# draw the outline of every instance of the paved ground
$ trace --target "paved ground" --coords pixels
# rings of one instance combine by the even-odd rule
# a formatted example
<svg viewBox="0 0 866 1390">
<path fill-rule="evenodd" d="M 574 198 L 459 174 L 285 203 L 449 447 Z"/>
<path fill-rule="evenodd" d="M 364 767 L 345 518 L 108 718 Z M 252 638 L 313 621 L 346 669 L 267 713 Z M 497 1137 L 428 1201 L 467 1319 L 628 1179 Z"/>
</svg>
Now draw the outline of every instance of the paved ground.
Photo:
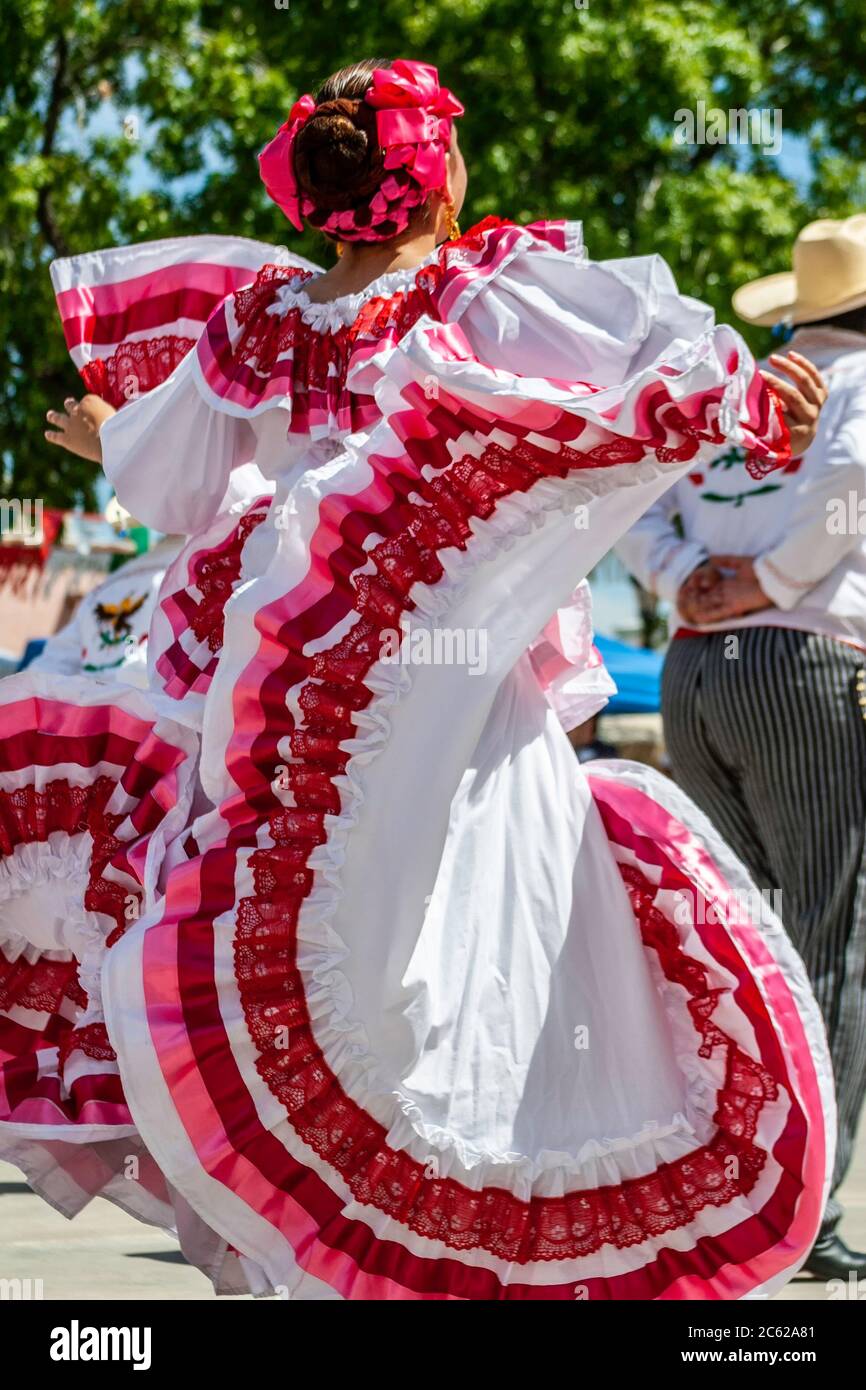
<svg viewBox="0 0 866 1390">
<path fill-rule="evenodd" d="M 125 1300 L 130 1299 L 208 1299 L 214 1297 L 209 1282 L 197 1271 L 186 1264 L 170 1238 L 133 1220 L 105 1201 L 96 1200 L 72 1222 L 68 1222 L 29 1190 L 17 1169 L 0 1163 L 0 1277 L 42 1279 L 45 1299 Z M 850 1178 L 842 1194 L 847 1211 L 844 1231 L 850 1243 L 861 1249 L 866 1248 L 866 1136 L 864 1132 Z M 827 1299 L 826 1286 L 807 1277 L 796 1278 L 778 1295 L 782 1300 Z"/>
</svg>

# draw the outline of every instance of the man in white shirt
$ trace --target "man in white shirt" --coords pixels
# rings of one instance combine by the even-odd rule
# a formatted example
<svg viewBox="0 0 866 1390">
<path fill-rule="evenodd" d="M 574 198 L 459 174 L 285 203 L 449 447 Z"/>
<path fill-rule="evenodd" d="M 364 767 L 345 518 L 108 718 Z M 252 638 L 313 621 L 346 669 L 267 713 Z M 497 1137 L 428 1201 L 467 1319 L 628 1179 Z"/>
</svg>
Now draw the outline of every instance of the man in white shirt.
<svg viewBox="0 0 866 1390">
<path fill-rule="evenodd" d="M 666 740 L 674 777 L 715 823 L 761 887 L 781 892 L 781 916 L 805 962 L 827 1025 L 837 1084 L 840 1132 L 833 1191 L 847 1171 L 866 1083 L 866 463 L 866 216 L 810 224 L 796 240 L 793 272 L 767 277 L 737 290 L 734 307 L 748 322 L 769 326 L 785 321 L 799 326 L 789 347 L 816 363 L 830 388 L 814 442 L 804 456 L 757 482 L 745 471 L 742 450 L 732 449 L 678 482 L 646 513 L 617 548 L 626 564 L 646 587 L 677 605 L 661 693 Z M 821 1235 L 805 1267 L 820 1277 L 866 1277 L 866 1255 L 849 1250 L 835 1230 L 842 1210 L 831 1195 Z"/>
</svg>

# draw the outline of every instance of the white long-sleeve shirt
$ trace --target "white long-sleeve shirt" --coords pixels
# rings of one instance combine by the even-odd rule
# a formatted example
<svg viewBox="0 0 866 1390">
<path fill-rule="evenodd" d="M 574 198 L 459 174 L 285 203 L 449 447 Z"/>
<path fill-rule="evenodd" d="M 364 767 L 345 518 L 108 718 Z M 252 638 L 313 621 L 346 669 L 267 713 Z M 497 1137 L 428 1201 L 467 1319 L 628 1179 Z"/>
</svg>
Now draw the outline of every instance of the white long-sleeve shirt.
<svg viewBox="0 0 866 1390">
<path fill-rule="evenodd" d="M 705 627 L 709 631 L 770 624 L 812 631 L 866 648 L 866 335 L 838 329 L 806 327 L 796 332 L 790 346 L 817 363 L 830 388 L 815 440 L 804 456 L 761 480 L 753 480 L 744 468 L 742 450 L 730 449 L 678 481 L 644 515 L 615 547 L 628 568 L 648 589 L 675 604 L 680 585 L 711 554 L 754 556 L 756 575 L 772 606 L 766 609 Z M 685 624 L 677 613 L 673 627 Z"/>
</svg>

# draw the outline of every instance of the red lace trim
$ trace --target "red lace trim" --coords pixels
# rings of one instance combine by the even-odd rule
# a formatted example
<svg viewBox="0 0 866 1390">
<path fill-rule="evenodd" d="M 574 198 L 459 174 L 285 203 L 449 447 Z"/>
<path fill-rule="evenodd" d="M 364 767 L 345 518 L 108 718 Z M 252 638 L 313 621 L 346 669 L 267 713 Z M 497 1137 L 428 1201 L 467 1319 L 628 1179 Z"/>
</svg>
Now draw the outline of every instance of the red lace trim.
<svg viewBox="0 0 866 1390">
<path fill-rule="evenodd" d="M 317 830 L 302 812 L 284 812 L 284 844 L 253 855 L 257 896 L 244 901 L 238 922 L 236 967 L 251 1036 L 260 1054 L 257 1066 L 303 1141 L 340 1174 L 357 1201 L 372 1205 L 424 1237 L 461 1250 L 479 1248 L 517 1264 L 582 1257 L 610 1244 L 622 1249 L 688 1225 L 705 1206 L 721 1206 L 751 1191 L 766 1161 L 766 1152 L 755 1143 L 761 1108 L 778 1093 L 772 1076 L 711 1021 L 721 991 L 709 988 L 704 965 L 684 954 L 674 928 L 653 905 L 653 888 L 636 869 L 622 868 L 646 947 L 656 951 L 666 977 L 684 986 L 691 996 L 689 1009 L 700 1039 L 699 1056 L 708 1057 L 719 1047 L 726 1053 L 725 1079 L 713 1118 L 718 1128 L 710 1143 L 647 1176 L 596 1189 L 577 1190 L 558 1198 L 534 1198 L 525 1203 L 499 1187 L 474 1191 L 452 1179 L 427 1177 L 424 1164 L 386 1145 L 386 1130 L 344 1095 L 325 1064 L 312 1036 L 301 978 L 293 963 L 296 914 L 310 872 L 302 866 Z"/>
<path fill-rule="evenodd" d="M 109 358 L 96 358 L 83 367 L 80 373 L 88 390 L 119 409 L 129 401 L 152 390 L 168 378 L 195 344 L 193 339 L 171 334 L 122 343 Z"/>
<path fill-rule="evenodd" d="M 270 375 L 278 358 L 291 350 L 293 362 L 293 383 L 296 389 L 315 389 L 339 394 L 344 391 L 350 359 L 358 338 L 379 339 L 390 333 L 398 338 L 404 335 L 423 313 L 434 313 L 429 292 L 440 272 L 437 267 L 427 267 L 428 274 L 415 286 L 367 301 L 353 323 L 324 332 L 305 322 L 300 307 L 292 307 L 282 316 L 266 314 L 265 307 L 273 302 L 275 287 L 299 280 L 299 276 L 286 273 L 286 267 L 264 266 L 254 286 L 235 295 L 235 318 L 246 327 L 232 354 L 236 364 L 252 364 L 261 375 Z"/>
<path fill-rule="evenodd" d="M 51 1014 L 58 1013 L 65 999 L 69 999 L 80 1008 L 86 1007 L 87 998 L 78 981 L 78 963 L 73 959 L 65 962 L 41 958 L 31 962 L 22 957 L 10 962 L 0 950 L 0 1011 L 7 1012 L 15 1007 Z"/>
<path fill-rule="evenodd" d="M 266 310 L 274 302 L 275 290 L 286 284 L 302 285 L 313 276 L 314 271 L 299 271 L 282 265 L 266 264 L 258 271 L 254 283 L 235 292 L 233 303 L 233 311 L 236 322 L 245 328 L 232 354 L 239 363 L 254 362 L 261 373 L 272 371 L 278 352 L 277 344 L 286 321 L 275 315 L 268 315 Z"/>
<path fill-rule="evenodd" d="M 791 462 L 791 437 L 784 410 L 784 403 L 771 382 L 764 381 L 780 433 L 780 443 L 772 455 L 762 457 L 753 452 L 746 452 L 745 467 L 750 476 L 756 480 L 760 480 L 775 470 Z"/>
<path fill-rule="evenodd" d="M 611 439 L 583 455 L 569 447 L 556 454 L 522 444 L 509 451 L 491 444 L 478 460 L 467 455 L 430 480 L 419 475 L 412 485 L 423 503 L 405 502 L 403 529 L 365 553 L 376 573 L 352 575 L 358 621 L 341 642 L 307 660 L 310 676 L 298 695 L 303 718 L 290 737 L 292 761 L 287 770 L 296 805 L 273 813 L 268 824 L 275 847 L 255 850 L 250 858 L 255 893 L 238 903 L 235 968 L 249 1033 L 258 1053 L 257 1068 L 303 1141 L 339 1173 L 357 1201 L 372 1205 L 417 1233 L 456 1249 L 479 1248 L 514 1263 L 582 1257 L 610 1243 L 622 1249 L 689 1224 L 703 1207 L 722 1205 L 751 1190 L 767 1158 L 755 1141 L 761 1106 L 777 1093 L 773 1077 L 711 1022 L 720 992 L 709 988 L 704 965 L 684 954 L 672 926 L 652 905 L 652 888 L 636 870 L 624 871 L 646 946 L 657 951 L 664 973 L 687 987 L 702 1057 L 724 1048 L 727 1066 L 714 1117 L 718 1130 L 709 1144 L 648 1176 L 613 1186 L 524 1202 L 498 1187 L 474 1192 L 454 1180 L 426 1177 L 425 1165 L 386 1145 L 387 1131 L 344 1093 L 315 1042 L 295 958 L 297 914 L 314 881 L 306 862 L 312 848 L 326 840 L 325 816 L 341 810 L 335 779 L 351 756 L 339 744 L 357 734 L 352 716 L 373 697 L 362 681 L 381 651 L 382 630 L 397 628 L 414 582 L 435 584 L 444 572 L 436 550 L 447 545 L 466 549 L 472 516 L 488 517 L 501 497 L 528 490 L 541 476 L 564 477 L 573 461 L 586 468 L 643 453 L 633 442 Z"/>
<path fill-rule="evenodd" d="M 78 1051 L 94 1060 L 116 1062 L 116 1054 L 109 1042 L 105 1024 L 98 1022 L 94 1022 L 83 1027 L 72 1029 L 61 1038 L 58 1050 L 58 1073 L 63 1078 L 66 1065 L 71 1054 Z"/>
<path fill-rule="evenodd" d="M 683 443 L 678 446 L 670 447 L 663 446 L 656 449 L 656 457 L 660 463 L 667 463 L 687 461 L 696 455 L 702 443 L 710 443 L 718 446 L 726 443 L 725 436 L 716 429 L 702 430 L 686 418 L 678 408 L 668 407 L 665 411 L 664 419 L 665 427 L 684 436 Z"/>
<path fill-rule="evenodd" d="M 239 579 L 243 549 L 249 536 L 267 517 L 269 498 L 265 503 L 257 502 L 243 516 L 226 544 L 197 556 L 191 566 L 191 584 L 201 592 L 201 597 L 187 617 L 188 625 L 198 641 L 207 645 L 211 653 L 217 654 L 222 648 L 224 631 L 224 608 Z"/>
<path fill-rule="evenodd" d="M 121 930 L 127 926 L 125 907 L 130 888 L 103 877 L 105 868 L 123 846 L 113 833 L 126 816 L 107 812 L 105 808 L 117 783 L 107 776 L 100 776 L 89 787 L 71 786 L 66 779 L 58 779 L 47 784 L 42 792 L 31 786 L 0 792 L 0 855 L 9 856 L 18 845 L 45 841 L 52 832 L 61 831 L 70 836 L 89 830 L 92 840 L 89 879 L 84 898 L 84 909 L 112 916 Z"/>
<path fill-rule="evenodd" d="M 0 854 L 9 855 L 18 844 L 44 842 L 53 831 L 61 831 L 71 836 L 89 830 L 92 842 L 88 884 L 84 894 L 84 909 L 113 917 L 117 925 L 106 941 L 109 948 L 128 926 L 125 910 L 130 888 L 104 877 L 104 870 L 124 845 L 113 834 L 125 816 L 104 810 L 117 783 L 104 775 L 86 787 L 72 786 L 64 779 L 57 779 L 38 792 L 33 786 L 0 792 Z M 82 1009 L 87 1007 L 87 995 L 78 982 L 78 961 L 59 963 L 41 959 L 28 968 L 22 960 L 12 964 L 0 955 L 0 1008 L 9 1009 L 13 1004 L 55 1014 L 66 997 Z M 82 1029 L 72 1028 L 61 1038 L 59 1067 L 60 1075 L 69 1053 L 78 1049 L 99 1060 L 116 1060 L 103 1024 L 93 1023 Z"/>
<path fill-rule="evenodd" d="M 449 258 L 457 249 L 483 250 L 485 233 L 504 223 L 504 219 L 489 216 L 459 239 L 442 245 L 437 263 L 419 269 L 412 284 L 389 294 L 367 300 L 353 323 L 323 333 L 304 322 L 301 308 L 291 308 L 284 316 L 270 315 L 265 311 L 274 302 L 275 290 L 283 284 L 302 285 L 314 272 L 298 272 L 284 266 L 265 265 L 252 285 L 235 293 L 234 317 L 245 328 L 232 354 L 237 364 L 254 364 L 259 374 L 270 375 L 279 356 L 292 350 L 295 384 L 330 392 L 343 392 L 351 356 L 358 341 L 376 341 L 388 337 L 400 340 L 424 313 L 439 319 L 433 297 Z"/>
</svg>

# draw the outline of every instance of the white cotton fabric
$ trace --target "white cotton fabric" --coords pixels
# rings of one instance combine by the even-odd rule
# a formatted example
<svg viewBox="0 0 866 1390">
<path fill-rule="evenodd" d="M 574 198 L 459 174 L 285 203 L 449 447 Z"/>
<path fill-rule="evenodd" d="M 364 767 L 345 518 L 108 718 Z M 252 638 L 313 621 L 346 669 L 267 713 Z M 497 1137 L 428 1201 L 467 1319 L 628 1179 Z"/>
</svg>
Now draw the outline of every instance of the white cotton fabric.
<svg viewBox="0 0 866 1390">
<path fill-rule="evenodd" d="M 105 421 L 100 430 L 105 472 L 125 509 L 150 526 L 168 533 L 192 533 L 206 526 L 216 515 L 228 484 L 231 470 L 254 460 L 256 438 L 247 424 L 208 409 L 194 387 L 193 354 L 189 352 L 170 378 Z M 182 478 L 178 480 L 177 463 L 184 460 Z"/>
<path fill-rule="evenodd" d="M 257 529 L 244 551 L 241 583 L 226 607 L 225 649 L 204 707 L 201 785 L 214 803 L 230 791 L 223 756 L 235 722 L 230 695 L 238 671 L 254 655 L 257 637 L 252 620 L 257 608 L 302 580 L 308 563 L 306 546 L 323 493 L 345 489 L 345 464 L 338 435 L 315 441 L 287 433 L 292 397 L 278 397 L 249 417 L 206 390 L 191 352 L 168 380 L 101 427 L 105 470 L 123 505 L 151 526 L 192 532 L 210 523 L 221 510 L 221 500 L 238 466 L 253 463 L 275 490 L 269 523 Z M 657 256 L 601 263 L 586 261 L 577 224 L 568 229 L 569 255 L 519 246 L 493 276 L 475 279 L 451 313 L 480 359 L 503 370 L 502 399 L 506 398 L 516 371 L 541 391 L 540 376 L 585 378 L 614 389 L 637 373 L 651 374 L 660 354 L 686 368 L 695 359 L 695 341 L 714 329 L 711 309 L 677 292 L 669 267 Z M 572 516 L 561 529 L 569 567 L 558 598 L 549 606 L 545 594 L 537 605 L 538 627 L 497 653 L 497 680 L 501 678 L 550 619 L 552 607 L 566 605 L 575 585 L 649 503 L 669 486 L 677 470 L 639 465 L 593 469 L 585 498 L 611 494 L 594 505 L 589 532 L 580 533 Z M 404 287 L 408 274 L 401 270 L 326 306 L 343 322 L 371 296 Z M 423 318 L 398 347 L 398 352 L 417 353 L 421 371 L 437 373 L 442 364 L 433 357 L 424 365 Z M 393 348 L 364 363 L 359 388 L 371 390 Z M 724 424 L 735 438 L 743 386 L 734 378 Z M 593 402 L 601 414 L 607 406 L 603 392 Z M 363 449 L 365 435 L 342 439 Z M 290 291 L 294 300 L 309 300 L 305 289 Z M 462 390 L 464 370 L 457 363 L 455 380 Z M 649 491 L 634 485 L 646 477 Z M 313 321 L 320 306 L 309 305 Z"/>
<path fill-rule="evenodd" d="M 378 662 L 366 679 L 375 699 L 356 715 L 337 816 L 328 817 L 328 839 L 308 859 L 316 879 L 298 921 L 298 959 L 316 1043 L 347 1094 L 385 1127 L 389 1143 L 471 1187 L 503 1185 L 521 1198 L 603 1185 L 654 1171 L 709 1139 L 723 1062 L 696 1058 L 695 1030 L 649 958 L 589 786 L 527 652 L 591 567 L 692 463 L 660 464 L 651 457 L 642 462 L 582 470 L 501 501 L 488 521 L 474 520 L 469 554 L 445 549 L 441 583 L 413 586 L 412 626 L 432 631 L 439 625 L 487 635 L 484 670 L 456 664 Z M 287 435 L 290 397 L 272 402 L 251 420 L 207 397 L 190 359 L 169 380 L 102 429 L 107 469 L 122 503 L 150 524 L 188 530 L 211 522 L 235 467 L 252 462 L 275 485 L 271 514 L 245 546 L 240 583 L 225 609 L 224 649 L 204 703 L 200 779 L 215 807 L 237 792 L 226 757 L 236 720 L 234 687 L 260 646 L 256 615 L 303 581 L 323 498 L 361 493 L 372 477 L 367 458 L 388 430 L 318 441 Z M 593 438 L 622 382 L 659 377 L 661 353 L 704 385 L 719 364 L 705 367 L 695 340 L 713 331 L 711 310 L 679 295 L 659 258 L 598 264 L 521 250 L 492 278 L 479 282 L 454 315 L 482 364 L 444 361 L 426 341 L 424 320 L 362 370 L 386 419 L 400 408 L 400 386 L 432 378 L 493 412 L 520 397 L 561 402 L 546 377 L 590 380 L 604 388 L 586 410 Z M 283 1236 L 245 1208 L 241 1196 L 199 1169 L 159 1078 L 138 998 L 124 995 L 147 922 L 122 940 L 108 965 L 109 1020 L 124 1043 L 139 1042 L 152 1087 L 130 1065 L 129 1046 L 119 1048 L 128 1102 L 191 1202 L 218 1229 L 230 1227 L 275 1283 L 297 1272 Z M 230 920 L 214 923 L 220 1003 L 234 1062 L 271 1133 L 339 1192 L 341 1179 L 305 1147 L 260 1074 L 235 983 Z M 750 1215 L 746 1200 L 703 1214 L 695 1225 L 614 1257 L 616 1269 L 637 1268 L 662 1245 L 688 1250 L 700 1234 L 723 1232 Z M 730 378 L 719 425 L 736 440 L 745 396 L 745 367 Z M 212 810 L 191 828 L 200 851 L 223 838 L 226 823 Z M 349 1202 L 345 1212 L 390 1239 L 393 1225 L 374 1208 Z M 788 1098 L 767 1104 L 761 1134 L 771 1144 L 783 1128 Z M 349 311 L 338 299 L 310 321 L 328 332 Z M 781 1174 L 772 1153 L 754 1196 L 763 1200 Z M 562 1269 L 531 1267 L 519 1279 L 541 1283 L 563 1277 Z M 590 647 L 587 610 L 571 635 L 582 652 Z M 236 888 L 243 897 L 251 871 L 240 852 Z M 572 691 L 594 713 L 603 691 Z M 732 1017 L 745 1047 L 755 1044 L 745 1024 Z M 275 301 L 283 312 L 300 292 L 289 290 Z M 578 506 L 588 508 L 588 526 L 574 525 Z M 498 1261 L 473 1251 L 473 1259 L 494 1269 Z M 604 1272 L 605 1252 L 587 1262 Z M 400 1230 L 404 1243 L 431 1246 Z"/>
</svg>

